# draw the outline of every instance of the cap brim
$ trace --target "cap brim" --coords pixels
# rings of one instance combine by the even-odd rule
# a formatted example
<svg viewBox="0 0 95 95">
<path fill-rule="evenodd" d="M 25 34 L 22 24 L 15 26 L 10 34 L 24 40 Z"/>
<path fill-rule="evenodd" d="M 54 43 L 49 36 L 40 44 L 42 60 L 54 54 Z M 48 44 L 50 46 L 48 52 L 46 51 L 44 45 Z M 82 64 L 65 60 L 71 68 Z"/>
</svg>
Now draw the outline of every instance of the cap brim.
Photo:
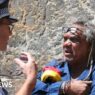
<svg viewBox="0 0 95 95">
<path fill-rule="evenodd" d="M 14 23 L 18 21 L 18 19 L 11 17 L 7 18 L 9 19 L 10 23 Z"/>
</svg>

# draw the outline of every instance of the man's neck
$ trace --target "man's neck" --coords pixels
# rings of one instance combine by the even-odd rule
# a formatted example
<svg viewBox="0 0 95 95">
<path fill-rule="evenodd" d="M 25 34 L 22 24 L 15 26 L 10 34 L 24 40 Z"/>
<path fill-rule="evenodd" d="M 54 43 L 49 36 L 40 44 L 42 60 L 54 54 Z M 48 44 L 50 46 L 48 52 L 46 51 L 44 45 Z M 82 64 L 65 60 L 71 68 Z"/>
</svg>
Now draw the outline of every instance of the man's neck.
<svg viewBox="0 0 95 95">
<path fill-rule="evenodd" d="M 69 65 L 70 70 L 72 78 L 77 78 L 87 67 L 87 61 L 80 61 L 82 62 L 77 61 L 79 62 L 74 62 L 70 64 Z"/>
</svg>

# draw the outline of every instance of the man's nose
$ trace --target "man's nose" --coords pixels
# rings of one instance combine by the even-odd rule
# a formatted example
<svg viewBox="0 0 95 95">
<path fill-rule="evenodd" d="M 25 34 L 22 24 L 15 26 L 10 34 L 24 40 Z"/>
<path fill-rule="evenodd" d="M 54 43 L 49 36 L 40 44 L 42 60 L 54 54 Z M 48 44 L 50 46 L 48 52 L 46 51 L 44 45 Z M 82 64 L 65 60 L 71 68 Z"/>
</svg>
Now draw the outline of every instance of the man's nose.
<svg viewBox="0 0 95 95">
<path fill-rule="evenodd" d="M 9 26 L 8 33 L 9 31 L 9 36 L 13 35 L 12 34 L 12 31 Z"/>
<path fill-rule="evenodd" d="M 71 43 L 70 39 L 66 39 L 68 40 L 64 41 L 64 46 L 71 46 L 72 45 L 72 41 Z"/>
</svg>

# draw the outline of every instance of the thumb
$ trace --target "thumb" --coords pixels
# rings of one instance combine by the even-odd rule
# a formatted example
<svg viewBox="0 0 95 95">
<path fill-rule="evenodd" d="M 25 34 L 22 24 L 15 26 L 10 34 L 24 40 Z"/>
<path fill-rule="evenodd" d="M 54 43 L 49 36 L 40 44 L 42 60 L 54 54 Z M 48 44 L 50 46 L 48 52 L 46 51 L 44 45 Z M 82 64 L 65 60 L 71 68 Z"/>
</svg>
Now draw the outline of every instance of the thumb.
<svg viewBox="0 0 95 95">
<path fill-rule="evenodd" d="M 93 82 L 91 81 L 82 81 L 87 84 L 91 84 Z"/>
<path fill-rule="evenodd" d="M 18 58 L 15 58 L 14 60 L 16 64 L 18 64 L 22 69 L 25 65 L 25 63 Z"/>
</svg>

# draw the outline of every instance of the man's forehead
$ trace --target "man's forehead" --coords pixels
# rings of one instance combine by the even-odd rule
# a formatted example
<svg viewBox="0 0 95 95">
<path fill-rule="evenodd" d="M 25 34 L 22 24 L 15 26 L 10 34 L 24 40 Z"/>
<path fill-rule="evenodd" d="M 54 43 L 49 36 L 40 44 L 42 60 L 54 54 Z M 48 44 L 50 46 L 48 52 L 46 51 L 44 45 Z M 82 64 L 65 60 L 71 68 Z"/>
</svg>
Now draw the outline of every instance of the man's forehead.
<svg viewBox="0 0 95 95">
<path fill-rule="evenodd" d="M 80 28 L 81 29 L 85 29 L 86 28 L 85 25 L 77 24 L 74 23 L 70 26 Z"/>
<path fill-rule="evenodd" d="M 81 38 L 83 36 L 80 34 L 68 32 L 66 33 L 65 34 L 64 32 L 63 37 L 68 37 L 77 38 Z"/>
<path fill-rule="evenodd" d="M 73 24 L 73 28 L 74 27 L 82 31 L 78 31 L 81 32 L 81 34 L 85 34 L 83 33 L 86 32 L 86 26 L 85 25 Z"/>
</svg>

